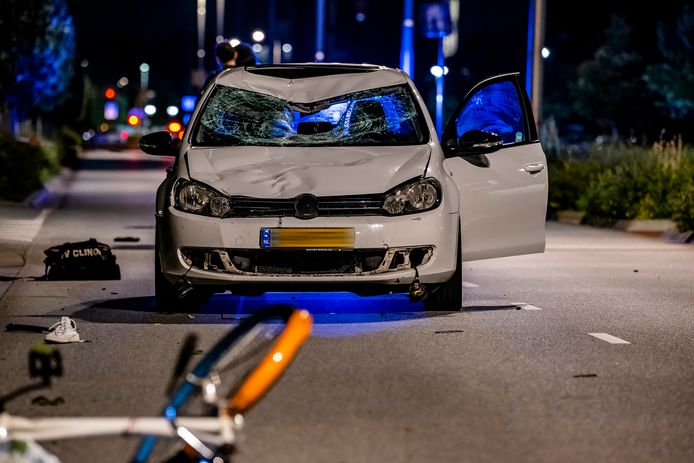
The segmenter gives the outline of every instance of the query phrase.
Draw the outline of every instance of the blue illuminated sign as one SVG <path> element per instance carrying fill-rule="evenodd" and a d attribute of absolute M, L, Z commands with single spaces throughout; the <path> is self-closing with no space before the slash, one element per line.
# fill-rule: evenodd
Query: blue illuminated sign
<path fill-rule="evenodd" d="M 419 21 L 421 34 L 427 38 L 444 38 L 452 32 L 452 24 L 448 2 L 437 2 L 435 3 L 428 3 L 420 5 L 420 16 Z"/>
<path fill-rule="evenodd" d="M 104 119 L 110 121 L 119 119 L 119 108 L 118 104 L 114 101 L 107 101 L 104 106 Z"/>
<path fill-rule="evenodd" d="M 187 112 L 191 112 L 194 110 L 196 103 L 197 97 L 195 96 L 183 96 L 181 102 L 181 107 L 183 111 Z"/>
<path fill-rule="evenodd" d="M 183 115 L 182 121 L 184 125 L 187 125 L 191 117 L 191 114 L 188 113 Z"/>

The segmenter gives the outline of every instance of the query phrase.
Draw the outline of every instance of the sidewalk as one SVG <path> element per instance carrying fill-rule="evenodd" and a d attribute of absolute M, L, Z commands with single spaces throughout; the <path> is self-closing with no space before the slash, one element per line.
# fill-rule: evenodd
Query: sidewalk
<path fill-rule="evenodd" d="M 42 190 L 37 191 L 22 202 L 13 202 L 0 200 L 0 298 L 2 297 L 21 270 L 25 262 L 24 257 L 30 245 L 38 234 L 44 222 L 53 209 L 59 205 L 68 189 L 75 172 L 64 168 L 60 173 L 48 181 Z"/>

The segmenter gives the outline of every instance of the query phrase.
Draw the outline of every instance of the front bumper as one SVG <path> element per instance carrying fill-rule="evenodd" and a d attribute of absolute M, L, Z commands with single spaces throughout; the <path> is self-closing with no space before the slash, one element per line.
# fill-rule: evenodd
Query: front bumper
<path fill-rule="evenodd" d="M 412 263 L 421 263 L 416 267 L 421 282 L 427 284 L 442 283 L 450 279 L 457 266 L 458 214 L 447 213 L 444 206 L 421 214 L 393 217 L 320 217 L 309 220 L 302 220 L 291 217 L 275 218 L 233 218 L 221 219 L 191 214 L 169 207 L 164 215 L 158 219 L 161 263 L 163 273 L 169 281 L 176 282 L 183 274 L 193 285 L 207 285 L 231 288 L 235 284 L 282 286 L 286 284 L 305 284 L 334 287 L 364 284 L 383 285 L 407 285 L 413 281 L 415 273 Z M 335 265 L 335 271 L 327 270 L 313 271 L 309 266 L 300 271 L 272 270 L 272 266 L 259 267 L 240 264 L 241 255 L 259 260 L 258 256 L 269 257 L 260 246 L 260 230 L 264 227 L 308 227 L 355 228 L 355 245 L 352 253 L 373 256 L 382 255 L 383 259 L 376 265 L 367 266 L 357 263 L 356 268 Z M 305 261 L 330 259 L 330 252 L 323 255 L 307 255 Z M 291 251 L 293 260 L 302 261 L 301 253 L 326 252 L 308 250 L 304 251 Z M 282 259 L 281 251 L 275 251 L 277 259 Z"/>

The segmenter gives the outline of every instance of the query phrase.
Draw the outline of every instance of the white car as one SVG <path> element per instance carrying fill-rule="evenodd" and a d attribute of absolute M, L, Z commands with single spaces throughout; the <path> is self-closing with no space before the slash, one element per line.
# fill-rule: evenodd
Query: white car
<path fill-rule="evenodd" d="M 286 64 L 240 68 L 221 72 L 200 98 L 181 141 L 162 131 L 143 136 L 139 145 L 145 153 L 178 156 L 158 190 L 156 206 L 156 300 L 159 307 L 197 303 L 213 293 L 228 290 L 235 294 L 260 294 L 266 291 L 343 290 L 364 294 L 407 292 L 413 300 L 424 299 L 425 309 L 460 310 L 462 303 L 462 261 L 543 252 L 545 243 L 545 220 L 548 186 L 545 156 L 540 145 L 528 98 L 516 73 L 494 77 L 479 83 L 460 103 L 439 140 L 423 101 L 411 80 L 402 71 L 373 65 L 321 64 Z"/>

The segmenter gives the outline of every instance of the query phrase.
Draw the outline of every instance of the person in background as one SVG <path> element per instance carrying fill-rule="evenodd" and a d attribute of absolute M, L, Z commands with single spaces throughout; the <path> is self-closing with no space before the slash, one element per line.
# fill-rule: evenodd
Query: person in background
<path fill-rule="evenodd" d="M 256 57 L 252 50 L 251 46 L 245 43 L 241 43 L 235 46 L 234 49 L 236 51 L 237 55 L 235 62 L 235 67 L 251 66 L 255 66 L 257 63 Z"/>
<path fill-rule="evenodd" d="M 202 94 L 208 86 L 214 79 L 217 75 L 227 69 L 246 66 L 253 66 L 257 64 L 256 58 L 249 44 L 241 43 L 233 47 L 228 41 L 224 40 L 216 45 L 215 50 L 215 55 L 219 69 L 210 73 L 203 84 L 200 93 Z"/>

